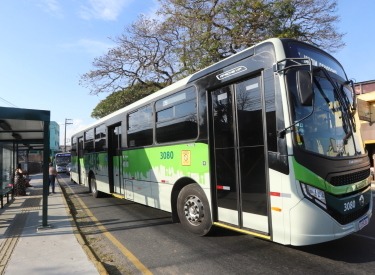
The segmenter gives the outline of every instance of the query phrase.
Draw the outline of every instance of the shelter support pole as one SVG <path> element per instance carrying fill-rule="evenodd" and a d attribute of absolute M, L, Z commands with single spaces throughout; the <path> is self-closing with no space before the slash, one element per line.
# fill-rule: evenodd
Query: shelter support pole
<path fill-rule="evenodd" d="M 50 145 L 50 138 L 49 129 L 50 121 L 44 121 L 44 140 L 43 161 L 43 193 L 42 214 L 42 227 L 48 227 L 48 205 L 49 185 L 49 167 Z"/>

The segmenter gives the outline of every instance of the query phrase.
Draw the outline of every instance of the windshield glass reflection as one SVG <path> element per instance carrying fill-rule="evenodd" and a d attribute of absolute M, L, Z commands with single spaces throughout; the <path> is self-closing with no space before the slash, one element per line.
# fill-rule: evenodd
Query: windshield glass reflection
<path fill-rule="evenodd" d="M 348 111 L 348 106 L 342 99 L 344 95 L 340 95 L 341 91 L 335 89 L 334 84 L 327 79 L 322 72 L 314 74 L 313 83 L 314 95 L 313 106 L 302 106 L 298 100 L 292 100 L 294 103 L 294 121 L 296 122 L 294 134 L 296 145 L 301 148 L 322 155 L 334 157 L 340 157 L 353 156 L 360 152 L 356 152 L 356 148 L 353 136 L 353 131 L 351 115 Z M 295 94 L 293 98 L 297 98 Z"/>

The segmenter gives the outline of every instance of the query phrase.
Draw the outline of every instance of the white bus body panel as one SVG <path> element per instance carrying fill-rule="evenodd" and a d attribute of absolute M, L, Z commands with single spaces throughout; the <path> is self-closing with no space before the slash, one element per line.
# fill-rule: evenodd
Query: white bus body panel
<path fill-rule="evenodd" d="M 290 245 L 306 245 L 330 241 L 340 238 L 360 230 L 358 223 L 359 219 L 346 225 L 342 225 L 337 222 L 330 216 L 315 205 L 306 199 L 304 199 L 290 211 L 290 227 L 293 229 L 290 241 Z M 372 199 L 370 205 L 370 209 L 372 209 Z M 370 215 L 371 211 L 369 211 L 366 215 L 362 216 Z"/>

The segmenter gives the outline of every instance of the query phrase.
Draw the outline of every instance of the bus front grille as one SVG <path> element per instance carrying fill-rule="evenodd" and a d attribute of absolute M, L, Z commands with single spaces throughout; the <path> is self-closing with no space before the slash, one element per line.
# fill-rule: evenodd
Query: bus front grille
<path fill-rule="evenodd" d="M 368 169 L 367 169 L 353 173 L 335 176 L 331 176 L 333 177 L 327 179 L 328 182 L 335 186 L 341 186 L 351 184 L 364 180 L 368 178 L 370 174 L 370 170 Z"/>

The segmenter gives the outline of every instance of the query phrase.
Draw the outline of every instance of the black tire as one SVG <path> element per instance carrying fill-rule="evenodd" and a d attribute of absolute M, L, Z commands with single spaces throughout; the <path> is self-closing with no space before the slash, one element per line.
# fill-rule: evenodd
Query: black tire
<path fill-rule="evenodd" d="M 89 182 L 90 186 L 90 190 L 92 194 L 93 197 L 95 198 L 99 198 L 101 196 L 101 192 L 97 190 L 96 180 L 94 175 L 90 176 Z"/>
<path fill-rule="evenodd" d="M 202 236 L 207 235 L 211 229 L 212 225 L 211 213 L 208 201 L 202 189 L 196 184 L 189 184 L 182 189 L 178 196 L 177 201 L 177 211 L 179 219 L 182 225 L 189 231 L 195 234 Z"/>

